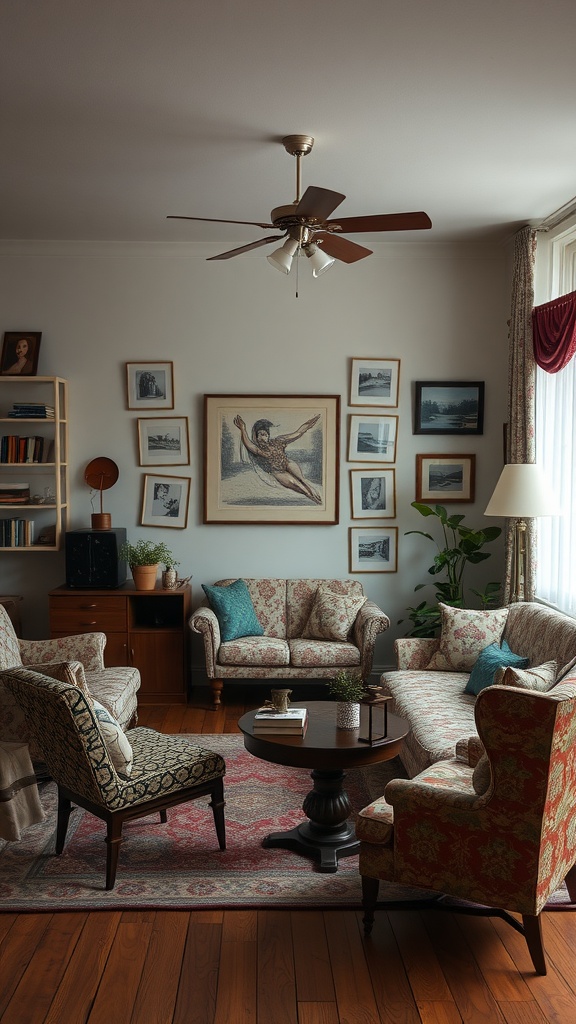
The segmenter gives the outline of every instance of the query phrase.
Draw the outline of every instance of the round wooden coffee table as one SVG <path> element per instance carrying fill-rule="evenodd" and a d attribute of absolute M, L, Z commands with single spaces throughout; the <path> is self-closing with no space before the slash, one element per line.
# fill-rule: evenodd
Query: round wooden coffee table
<path fill-rule="evenodd" d="M 345 769 L 364 766 L 391 759 L 398 754 L 409 729 L 407 721 L 389 713 L 387 739 L 373 746 L 358 741 L 359 729 L 346 730 L 336 729 L 336 704 L 332 702 L 305 702 L 296 706 L 306 706 L 309 711 L 308 729 L 304 737 L 279 734 L 255 735 L 253 729 L 255 711 L 248 712 L 239 719 L 238 725 L 243 734 L 245 748 L 256 757 L 265 761 L 287 766 L 311 768 L 313 787 L 301 805 L 309 820 L 288 831 L 271 833 L 262 842 L 262 846 L 287 848 L 316 860 L 320 872 L 331 873 L 337 871 L 338 857 L 354 855 L 360 847 L 353 826 L 348 820 L 352 810 L 349 798 L 344 788 Z"/>

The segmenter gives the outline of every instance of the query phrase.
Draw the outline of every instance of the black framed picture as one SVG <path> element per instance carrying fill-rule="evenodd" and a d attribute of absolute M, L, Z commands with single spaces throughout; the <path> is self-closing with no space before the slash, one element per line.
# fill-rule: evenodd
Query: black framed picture
<path fill-rule="evenodd" d="M 415 401 L 414 434 L 479 435 L 483 433 L 484 406 L 484 382 L 450 381 L 439 382 L 417 381 L 415 385 Z"/>

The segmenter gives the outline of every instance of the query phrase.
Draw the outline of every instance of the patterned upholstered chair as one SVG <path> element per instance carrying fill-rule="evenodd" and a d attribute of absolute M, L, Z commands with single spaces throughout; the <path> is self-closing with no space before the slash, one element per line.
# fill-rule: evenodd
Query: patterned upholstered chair
<path fill-rule="evenodd" d="M 361 841 L 359 868 L 362 876 L 366 934 L 371 932 L 380 878 L 430 890 L 522 916 L 523 926 L 507 913 L 504 917 L 524 934 L 536 973 L 546 974 L 540 914 L 548 899 L 565 880 L 571 900 L 576 901 L 576 682 L 558 684 L 550 694 L 502 686 L 487 687 L 477 697 L 475 713 L 479 736 L 458 745 L 456 758 L 436 763 L 411 780 L 393 780 L 386 786 L 385 795 L 361 811 L 356 834 Z"/>
<path fill-rule="evenodd" d="M 220 755 L 193 744 L 185 737 L 166 736 L 150 729 L 139 727 L 120 734 L 131 748 L 132 766 L 124 778 L 114 766 L 109 740 L 105 740 L 91 700 L 78 686 L 60 682 L 24 668 L 13 668 L 3 673 L 4 683 L 22 709 L 28 726 L 43 754 L 51 775 L 58 787 L 57 855 L 63 851 L 72 804 L 78 804 L 107 823 L 106 889 L 113 889 L 124 822 L 159 812 L 161 822 L 167 822 L 167 808 L 209 794 L 220 850 L 225 848 L 223 779 L 226 764 Z"/>
<path fill-rule="evenodd" d="M 106 641 L 106 635 L 98 632 L 82 634 L 49 640 L 28 641 L 17 637 L 12 623 L 5 609 L 0 605 L 0 740 L 11 742 L 22 741 L 30 743 L 32 760 L 40 760 L 40 754 L 30 736 L 21 711 L 9 691 L 4 687 L 1 674 L 2 670 L 20 666 L 38 667 L 68 662 L 80 662 L 90 691 L 111 713 L 124 730 L 137 721 L 137 692 L 140 686 L 140 674 L 137 669 L 125 666 L 105 668 L 103 654 Z"/>

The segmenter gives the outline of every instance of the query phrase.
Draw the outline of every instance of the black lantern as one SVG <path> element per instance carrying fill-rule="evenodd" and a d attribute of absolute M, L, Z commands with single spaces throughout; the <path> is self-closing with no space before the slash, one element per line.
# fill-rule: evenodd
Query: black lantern
<path fill-rule="evenodd" d="M 367 708 L 367 719 L 364 723 L 364 729 L 361 725 L 361 733 L 358 738 L 359 742 L 367 743 L 372 746 L 387 741 L 387 730 L 388 704 L 392 697 L 381 694 L 381 687 L 368 687 L 366 697 L 359 702 Z"/>

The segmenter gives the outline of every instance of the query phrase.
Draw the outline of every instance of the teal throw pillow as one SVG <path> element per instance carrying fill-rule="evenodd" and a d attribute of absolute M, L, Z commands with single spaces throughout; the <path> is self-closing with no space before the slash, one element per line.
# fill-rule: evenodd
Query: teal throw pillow
<path fill-rule="evenodd" d="M 265 633 L 256 615 L 247 585 L 243 580 L 237 580 L 228 586 L 214 586 L 202 585 L 211 607 L 218 619 L 222 641 L 225 642 L 247 636 L 260 636 Z"/>
<path fill-rule="evenodd" d="M 464 691 L 466 693 L 477 695 L 485 688 L 493 684 L 495 672 L 500 668 L 512 666 L 518 668 L 526 668 L 529 664 L 529 659 L 513 653 L 506 641 L 503 641 L 502 646 L 492 643 L 482 650 L 471 671 L 469 679 Z"/>

